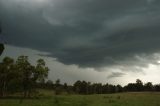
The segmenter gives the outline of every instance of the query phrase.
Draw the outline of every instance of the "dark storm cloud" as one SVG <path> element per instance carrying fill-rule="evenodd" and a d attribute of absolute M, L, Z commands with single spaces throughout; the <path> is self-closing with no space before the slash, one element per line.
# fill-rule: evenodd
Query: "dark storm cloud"
<path fill-rule="evenodd" d="M 31 0 L 0 0 L 0 18 L 2 22 L 3 26 L 3 33 L 8 41 L 8 43 L 12 45 L 30 48 L 48 52 L 50 53 L 49 57 L 50 56 L 57 58 L 57 60 L 65 64 L 76 64 L 83 67 L 103 67 L 109 65 L 134 65 L 147 66 L 148 63 L 156 63 L 158 57 L 152 54 L 158 53 L 160 49 L 159 44 L 160 46 L 160 13 L 160 1 L 158 0 L 100 0 L 102 1 L 94 0 L 47 0 L 43 3 L 38 0 L 33 1 Z"/>

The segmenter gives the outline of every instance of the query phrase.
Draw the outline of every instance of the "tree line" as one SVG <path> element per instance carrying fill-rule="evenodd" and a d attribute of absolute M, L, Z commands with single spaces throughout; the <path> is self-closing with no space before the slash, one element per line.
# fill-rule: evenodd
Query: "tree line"
<path fill-rule="evenodd" d="M 94 83 L 83 81 L 79 81 L 81 80 L 76 81 L 73 85 L 67 85 L 67 83 L 61 84 L 60 85 L 60 80 L 55 81 L 55 83 L 54 83 L 50 80 L 49 80 L 43 85 L 41 85 L 41 87 L 49 89 L 54 89 L 57 95 L 58 94 L 63 93 L 63 92 L 79 94 L 87 95 L 92 94 L 108 94 L 113 93 L 130 92 L 159 92 L 160 90 L 160 84 L 153 85 L 152 82 L 143 83 L 140 79 L 137 79 L 135 83 L 130 83 L 125 86 L 118 85 L 114 85 L 106 83 L 107 84 L 98 83 Z"/>
<path fill-rule="evenodd" d="M 5 57 L 0 64 L 0 97 L 4 97 L 10 95 L 10 94 L 19 93 L 24 97 L 30 97 L 37 94 L 38 90 L 36 89 L 47 89 L 54 90 L 56 95 L 64 93 L 73 94 L 82 94 L 86 95 L 93 94 L 107 94 L 111 93 L 128 92 L 139 92 L 148 91 L 152 92 L 156 91 L 160 91 L 160 84 L 153 85 L 152 82 L 143 83 L 140 79 L 137 79 L 135 83 L 130 83 L 125 86 L 109 84 L 108 83 L 104 84 L 100 83 L 94 83 L 83 81 L 77 80 L 73 85 L 69 85 L 66 83 L 62 84 L 60 80 L 61 79 L 59 79 L 54 82 L 50 80 L 47 80 L 49 69 L 46 65 L 45 61 L 42 59 L 38 59 L 35 65 L 32 65 L 29 61 L 27 56 L 19 56 L 15 61 L 14 59 L 9 57 Z"/>

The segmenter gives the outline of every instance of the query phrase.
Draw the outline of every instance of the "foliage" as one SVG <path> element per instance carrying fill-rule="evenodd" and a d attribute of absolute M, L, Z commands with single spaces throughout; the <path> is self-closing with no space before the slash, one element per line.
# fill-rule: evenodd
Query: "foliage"
<path fill-rule="evenodd" d="M 39 59 L 36 66 L 30 64 L 27 56 L 19 56 L 15 62 L 14 59 L 13 59 L 9 57 L 5 57 L 1 63 L 0 64 L 0 95 L 3 96 L 7 95 L 7 93 L 19 92 L 23 92 L 24 97 L 28 97 L 32 95 L 30 95 L 33 91 L 35 92 L 37 82 L 44 81 L 47 77 L 49 69 L 45 65 L 45 63 L 43 59 Z"/>
<path fill-rule="evenodd" d="M 14 64 L 14 60 L 8 57 L 5 57 L 2 62 L 1 64 L 0 62 L 0 94 L 1 96 L 5 96 L 8 88 L 9 87 L 9 83 L 13 78 L 14 80 L 14 76 L 15 72 L 13 62 Z M 12 70 L 14 71 L 11 71 Z"/>
<path fill-rule="evenodd" d="M 46 81 L 46 80 L 48 76 L 49 69 L 46 65 L 45 61 L 42 59 L 37 60 L 37 64 L 36 65 L 32 65 L 29 61 L 28 56 L 20 56 L 15 60 L 9 57 L 5 57 L 1 63 L 0 64 L 0 97 L 4 97 L 13 93 L 22 93 L 24 98 L 25 97 L 30 97 L 36 94 L 37 93 L 36 89 L 47 89 L 54 90 L 56 95 L 67 93 L 68 94 L 81 94 L 85 95 L 98 94 L 108 94 L 113 93 L 128 92 L 133 92 L 152 91 L 160 91 L 160 84 L 154 85 L 150 82 L 144 83 L 139 79 L 137 79 L 135 83 L 130 83 L 127 85 L 123 87 L 120 85 L 114 85 L 106 83 L 107 84 L 98 83 L 94 83 L 83 81 L 78 80 L 72 85 L 68 85 L 67 83 L 61 84 L 61 83 L 60 79 L 57 79 L 54 84 L 51 80 Z"/>

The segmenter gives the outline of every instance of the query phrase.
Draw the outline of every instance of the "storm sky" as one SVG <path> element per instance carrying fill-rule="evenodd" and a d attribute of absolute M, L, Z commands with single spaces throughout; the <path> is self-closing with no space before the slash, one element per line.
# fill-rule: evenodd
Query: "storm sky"
<path fill-rule="evenodd" d="M 160 83 L 160 73 L 160 0 L 0 0 L 0 20 L 2 29 L 2 33 L 7 43 L 5 52 L 4 52 L 2 57 L 7 56 L 16 57 L 20 55 L 28 55 L 32 62 L 39 58 L 45 59 L 50 69 L 49 78 L 53 80 L 60 78 L 64 82 L 72 83 L 77 80 L 84 80 L 93 82 L 112 83 L 116 83 L 125 84 L 129 82 L 132 82 L 139 78 L 145 81 L 150 81 L 156 83 Z"/>

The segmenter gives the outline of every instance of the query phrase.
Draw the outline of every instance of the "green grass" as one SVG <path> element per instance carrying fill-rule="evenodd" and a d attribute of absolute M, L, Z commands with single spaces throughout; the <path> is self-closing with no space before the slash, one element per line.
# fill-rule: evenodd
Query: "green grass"
<path fill-rule="evenodd" d="M 98 95 L 60 95 L 56 96 L 55 97 L 54 92 L 48 91 L 43 91 L 43 97 L 42 97 L 38 99 L 26 99 L 22 101 L 19 99 L 14 98 L 10 99 L 0 99 L 0 106 L 160 106 L 160 93 L 155 92 L 153 93 L 146 92 L 144 93 L 124 93 L 116 94 Z"/>

